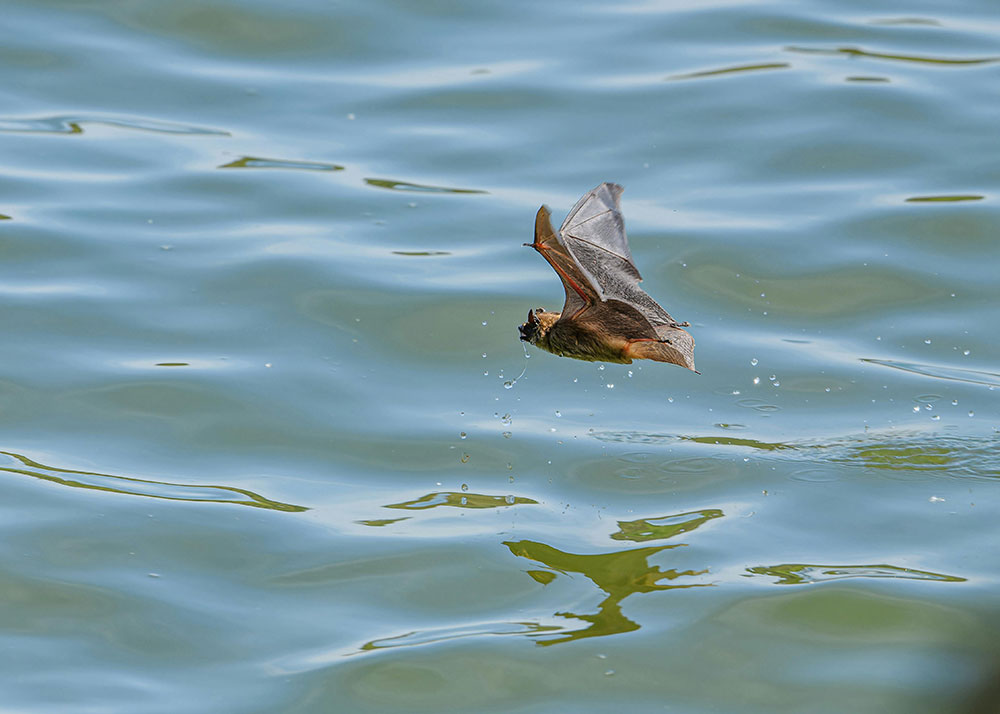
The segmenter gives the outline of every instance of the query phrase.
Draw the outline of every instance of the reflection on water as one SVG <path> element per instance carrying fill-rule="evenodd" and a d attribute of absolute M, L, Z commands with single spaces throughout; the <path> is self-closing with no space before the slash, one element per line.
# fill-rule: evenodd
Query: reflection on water
<path fill-rule="evenodd" d="M 411 632 L 402 635 L 372 640 L 363 644 L 355 654 L 377 650 L 430 644 L 462 638 L 489 635 L 535 635 L 560 630 L 560 626 L 526 622 L 498 622 L 496 623 L 481 623 Z"/>
<path fill-rule="evenodd" d="M 782 564 L 771 566 L 760 566 L 747 568 L 748 572 L 754 575 L 772 576 L 777 578 L 774 584 L 787 585 L 807 584 L 849 578 L 888 578 L 918 580 L 927 580 L 947 582 L 965 582 L 966 578 L 883 564 L 875 565 L 828 565 L 806 564 Z"/>
<path fill-rule="evenodd" d="M 995 386 L 1000 386 L 1000 374 L 990 372 L 943 366 L 931 365 L 891 360 L 868 358 L 861 358 L 862 362 L 879 365 L 934 378 Z"/>
<path fill-rule="evenodd" d="M 851 57 L 864 57 L 878 59 L 949 66 L 957 66 L 978 65 L 1000 61 L 1000 57 L 967 58 L 944 58 L 919 55 L 906 55 L 874 52 L 852 47 L 844 47 L 831 49 L 813 48 L 794 46 L 788 46 L 785 51 L 811 54 L 844 55 Z"/>
<path fill-rule="evenodd" d="M 329 163 L 310 161 L 275 159 L 249 156 L 245 156 L 223 165 L 218 168 L 252 168 L 275 169 L 292 169 L 322 171 L 339 171 L 344 170 L 345 166 Z"/>
<path fill-rule="evenodd" d="M 74 115 L 37 118 L 0 118 L 0 132 L 25 133 L 35 133 L 83 134 L 83 124 L 96 124 L 159 133 L 201 135 L 230 136 L 229 132 L 154 119 L 130 117 Z"/>
<path fill-rule="evenodd" d="M 17 453 L 0 451 L 0 455 L 7 456 L 14 465 L 0 465 L 0 472 L 24 475 L 70 487 L 175 501 L 227 503 L 290 512 L 308 511 L 306 507 L 274 501 L 248 490 L 234 487 L 194 484 L 183 484 L 59 468 L 42 464 Z"/>
<path fill-rule="evenodd" d="M 777 62 L 773 63 L 766 63 L 743 65 L 710 70 L 705 70 L 682 74 L 672 75 L 666 79 L 672 80 L 693 79 L 748 72 L 788 68 L 792 65 L 782 62 Z"/>
<path fill-rule="evenodd" d="M 536 642 L 541 645 L 551 645 L 580 639 L 625 633 L 639 629 L 640 625 L 624 615 L 621 610 L 621 601 L 633 594 L 693 587 L 709 587 L 711 583 L 674 582 L 684 578 L 689 578 L 707 573 L 709 569 L 680 571 L 673 569 L 661 570 L 659 566 L 648 564 L 650 556 L 685 545 L 680 544 L 624 550 L 600 554 L 578 554 L 565 552 L 543 543 L 524 540 L 504 543 L 514 555 L 532 560 L 546 566 L 557 573 L 567 574 L 574 573 L 584 575 L 607 594 L 595 613 L 580 613 L 561 611 L 554 613 L 558 617 L 583 621 L 588 624 L 578 629 L 564 629 L 558 636 L 548 635 Z"/>
<path fill-rule="evenodd" d="M 420 184 L 389 179 L 367 178 L 364 180 L 366 184 L 379 188 L 400 191 L 430 193 L 469 194 L 483 194 L 488 192 L 482 190 L 444 187 Z"/>
<path fill-rule="evenodd" d="M 433 492 L 415 499 L 398 503 L 384 505 L 385 508 L 417 510 L 421 510 L 444 506 L 475 509 L 504 507 L 514 505 L 537 504 L 538 502 L 532 499 L 523 497 L 516 497 L 511 495 L 501 496 L 461 492 Z"/>
<path fill-rule="evenodd" d="M 555 612 L 556 617 L 579 620 L 588 624 L 577 629 L 564 628 L 558 633 L 533 633 L 539 645 L 549 645 L 587 638 L 619 634 L 639 629 L 640 625 L 624 615 L 621 610 L 621 602 L 632 594 L 695 587 L 709 587 L 712 583 L 688 582 L 684 579 L 706 574 L 709 569 L 691 570 L 662 569 L 649 563 L 649 557 L 685 545 L 678 544 L 630 549 L 598 554 L 582 554 L 570 553 L 536 541 L 504 541 L 513 555 L 535 561 L 547 567 L 547 571 L 530 570 L 528 575 L 544 585 L 553 582 L 558 576 L 574 573 L 583 575 L 607 594 L 595 613 Z M 619 531 L 611 535 L 612 539 L 639 542 L 668 538 L 695 530 L 709 521 L 724 516 L 718 508 L 699 511 L 628 521 L 618 521 Z"/>
<path fill-rule="evenodd" d="M 723 512 L 719 509 L 707 509 L 696 511 L 657 518 L 643 519 L 618 522 L 620 530 L 610 536 L 614 540 L 626 540 L 636 542 L 664 539 L 694 530 L 710 520 L 723 517 Z"/>

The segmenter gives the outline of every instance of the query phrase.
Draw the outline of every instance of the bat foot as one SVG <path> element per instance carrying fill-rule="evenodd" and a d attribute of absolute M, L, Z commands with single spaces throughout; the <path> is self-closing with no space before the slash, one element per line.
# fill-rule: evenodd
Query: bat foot
<path fill-rule="evenodd" d="M 686 322 L 676 323 L 676 322 L 671 325 L 671 327 L 676 328 L 690 327 L 690 323 L 688 321 L 684 321 Z"/>
<path fill-rule="evenodd" d="M 671 340 L 667 339 L 661 339 L 657 341 L 660 343 L 672 345 L 673 344 Z"/>

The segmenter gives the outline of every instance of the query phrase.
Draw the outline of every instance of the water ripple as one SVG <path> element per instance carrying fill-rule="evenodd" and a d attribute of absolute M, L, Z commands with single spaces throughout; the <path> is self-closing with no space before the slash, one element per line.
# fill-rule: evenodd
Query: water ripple
<path fill-rule="evenodd" d="M 390 190 L 410 192 L 454 194 L 483 194 L 487 191 L 474 189 L 453 188 L 413 183 L 388 179 L 370 178 L 364 178 L 365 183 L 371 186 Z"/>
<path fill-rule="evenodd" d="M 792 64 L 783 62 L 774 62 L 772 63 L 763 63 L 743 65 L 672 75 L 665 78 L 668 80 L 677 80 L 694 79 L 712 77 L 758 71 L 790 68 Z"/>
<path fill-rule="evenodd" d="M 787 46 L 786 51 L 806 54 L 841 55 L 851 57 L 863 57 L 894 61 L 945 66 L 967 66 L 994 63 L 1000 61 L 999 56 L 972 58 L 952 58 L 934 57 L 922 55 L 909 55 L 874 52 L 854 47 L 824 48 L 813 48 L 797 46 Z"/>
<path fill-rule="evenodd" d="M 941 379 L 993 386 L 1000 386 L 1000 374 L 990 372 L 943 366 L 930 365 L 892 360 L 869 358 L 860 358 L 862 362 L 879 365 L 924 376 Z"/>
<path fill-rule="evenodd" d="M 145 118 L 123 117 L 111 117 L 79 115 L 36 118 L 0 118 L 0 132 L 27 133 L 82 134 L 84 124 L 99 124 L 114 127 L 170 134 L 230 136 L 229 132 L 190 125 Z"/>
<path fill-rule="evenodd" d="M 773 584 L 786 585 L 808 584 L 850 578 L 886 578 L 948 582 L 965 582 L 966 578 L 883 564 L 873 565 L 827 565 L 805 564 L 782 564 L 771 566 L 760 566 L 747 568 L 748 573 L 754 574 L 779 578 Z"/>
<path fill-rule="evenodd" d="M 309 510 L 305 507 L 274 501 L 246 489 L 212 485 L 176 483 L 59 468 L 42 464 L 20 454 L 0 450 L 0 454 L 10 458 L 8 465 L 0 465 L 0 472 L 24 475 L 70 487 L 174 501 L 227 503 L 288 512 L 299 512 Z"/>
<path fill-rule="evenodd" d="M 318 171 L 342 171 L 345 167 L 340 165 L 329 163 L 311 161 L 295 160 L 273 159 L 249 156 L 245 156 L 233 161 L 219 166 L 218 168 L 248 168 L 271 169 L 292 169 Z"/>

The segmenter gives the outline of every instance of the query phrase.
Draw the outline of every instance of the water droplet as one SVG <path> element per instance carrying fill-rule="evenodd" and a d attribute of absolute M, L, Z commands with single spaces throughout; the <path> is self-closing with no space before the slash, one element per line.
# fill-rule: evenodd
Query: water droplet
<path fill-rule="evenodd" d="M 271 368 L 272 367 L 272 363 L 265 363 L 265 365 L 263 365 L 267 368 Z"/>
<path fill-rule="evenodd" d="M 482 353 L 482 358 L 487 358 L 487 353 L 483 352 L 485 353 Z"/>
<path fill-rule="evenodd" d="M 932 414 L 931 419 L 936 421 L 940 420 L 940 415 L 933 415 Z"/>
<path fill-rule="evenodd" d="M 826 387 L 824 391 L 828 393 L 831 392 L 831 388 L 830 387 Z"/>
<path fill-rule="evenodd" d="M 672 403 L 674 402 L 674 398 L 672 397 L 668 397 L 667 399 L 668 403 Z"/>
<path fill-rule="evenodd" d="M 557 417 L 561 417 L 562 415 L 560 411 L 559 410 L 555 410 L 555 416 Z"/>
<path fill-rule="evenodd" d="M 613 383 L 609 383 L 605 385 L 607 389 L 612 389 L 614 388 L 614 384 Z"/>
<path fill-rule="evenodd" d="M 780 381 L 775 380 L 772 384 L 773 387 L 780 387 Z"/>
<path fill-rule="evenodd" d="M 925 339 L 924 342 L 926 344 L 931 344 L 932 342 L 932 340 L 928 338 L 929 339 Z"/>
<path fill-rule="evenodd" d="M 509 431 L 505 431 L 501 433 L 504 439 L 510 439 L 512 435 L 513 434 Z"/>
<path fill-rule="evenodd" d="M 957 406 L 959 402 L 958 401 L 957 399 L 953 399 L 951 403 L 952 403 L 953 406 Z"/>
<path fill-rule="evenodd" d="M 917 413 L 920 411 L 920 407 L 918 406 L 914 406 L 913 408 L 913 412 Z"/>
<path fill-rule="evenodd" d="M 760 378 L 758 377 L 754 377 L 753 379 L 753 383 L 754 385 L 758 385 L 760 382 Z"/>
<path fill-rule="evenodd" d="M 483 372 L 484 377 L 485 376 L 489 376 L 489 371 L 487 370 Z"/>
<path fill-rule="evenodd" d="M 769 381 L 773 381 L 776 379 L 776 375 L 773 374 L 768 377 Z"/>
<path fill-rule="evenodd" d="M 929 411 L 933 409 L 933 405 L 928 403 L 929 404 L 924 404 L 924 409 Z"/>
<path fill-rule="evenodd" d="M 968 416 L 970 417 L 974 417 L 974 412 L 975 411 L 971 410 L 968 412 Z"/>
<path fill-rule="evenodd" d="M 511 495 L 507 495 L 505 498 L 506 503 L 510 505 L 511 505 L 515 504 L 516 500 L 515 496 Z"/>
<path fill-rule="evenodd" d="M 578 378 L 573 378 L 573 383 L 577 383 L 578 382 Z"/>
<path fill-rule="evenodd" d="M 464 505 L 463 506 L 468 504 L 468 500 L 467 497 L 463 496 L 460 499 L 460 505 Z"/>
<path fill-rule="evenodd" d="M 740 390 L 733 390 L 731 393 L 731 395 L 735 395 L 734 396 L 742 394 Z"/>
<path fill-rule="evenodd" d="M 469 488 L 468 484 L 464 483 L 460 487 L 463 492 L 467 492 Z"/>
<path fill-rule="evenodd" d="M 510 413 L 505 413 L 501 418 L 501 422 L 505 425 L 510 425 L 512 422 L 512 417 Z"/>
<path fill-rule="evenodd" d="M 467 433 L 465 432 L 461 432 L 460 434 L 460 438 L 464 441 L 467 437 Z"/>
<path fill-rule="evenodd" d="M 758 363 L 758 359 L 755 357 L 751 359 L 750 363 L 752 366 L 756 366 Z"/>
<path fill-rule="evenodd" d="M 945 502 L 946 500 L 947 499 L 935 496 L 931 496 L 929 499 L 929 502 L 934 503 L 941 502 Z"/>
<path fill-rule="evenodd" d="M 628 370 L 627 373 L 628 378 L 632 378 L 633 376 L 633 372 L 632 370 Z"/>
<path fill-rule="evenodd" d="M 963 355 L 967 356 L 970 355 L 971 351 L 972 350 L 967 349 L 963 351 Z"/>
<path fill-rule="evenodd" d="M 611 669 L 608 670 L 604 672 L 605 676 L 612 676 L 615 674 L 615 670 Z"/>
<path fill-rule="evenodd" d="M 487 321 L 482 321 L 482 326 L 487 326 Z"/>
<path fill-rule="evenodd" d="M 605 370 L 605 365 L 601 364 L 599 365 L 598 366 L 598 370 L 601 371 Z"/>
<path fill-rule="evenodd" d="M 503 385 L 505 389 L 510 389 L 514 386 L 514 382 L 511 380 L 507 380 L 509 381 L 505 381 Z"/>
<path fill-rule="evenodd" d="M 463 453 L 461 460 L 462 463 L 466 463 L 470 460 L 470 455 L 466 453 Z"/>
<path fill-rule="evenodd" d="M 762 292 L 760 295 L 761 299 L 762 298 L 766 297 L 766 294 Z"/>

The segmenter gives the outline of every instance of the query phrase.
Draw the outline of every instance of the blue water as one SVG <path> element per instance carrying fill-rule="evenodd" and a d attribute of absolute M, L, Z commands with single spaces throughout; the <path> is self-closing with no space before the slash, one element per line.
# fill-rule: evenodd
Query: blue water
<path fill-rule="evenodd" d="M 14 1 L 5 4 L 0 88 L 0 489 L 0 712 L 604 712 L 619 709 L 690 712 L 993 712 L 1000 651 L 995 523 L 1000 512 L 998 206 L 997 132 L 1000 31 L 993 3 L 721 2 L 486 4 L 229 0 L 161 3 Z M 578 197 L 603 180 L 622 184 L 625 221 L 644 288 L 678 319 L 691 321 L 700 376 L 665 364 L 599 365 L 524 348 L 515 330 L 530 307 L 561 308 L 562 286 L 544 260 L 526 248 L 538 205 L 549 205 L 557 225 Z"/>

